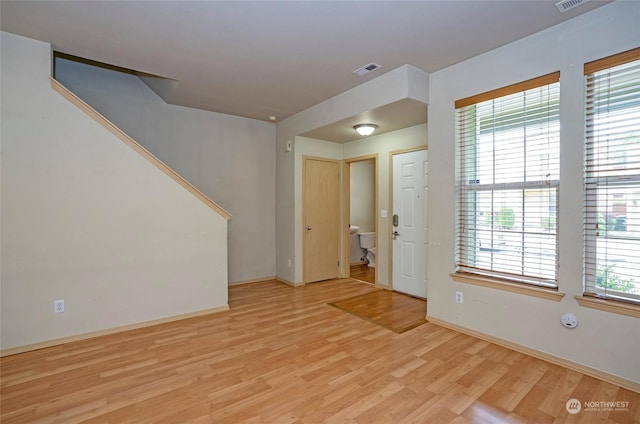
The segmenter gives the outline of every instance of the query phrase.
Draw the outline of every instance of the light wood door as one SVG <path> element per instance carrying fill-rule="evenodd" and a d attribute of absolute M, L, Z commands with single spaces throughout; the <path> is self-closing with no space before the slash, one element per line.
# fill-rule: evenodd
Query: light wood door
<path fill-rule="evenodd" d="M 393 155 L 393 210 L 392 223 L 396 221 L 395 215 L 397 215 L 397 225 L 393 225 L 393 265 L 393 289 L 404 293 L 423 298 L 427 297 L 426 267 L 427 249 L 426 245 L 428 228 L 426 222 L 428 183 L 428 171 L 427 150 L 417 151 Z"/>
<path fill-rule="evenodd" d="M 339 249 L 340 227 L 339 200 L 339 163 L 336 161 L 319 159 L 305 158 L 304 163 L 304 220 L 304 245 L 304 256 L 303 273 L 305 282 L 314 282 L 337 277 L 339 273 Z"/>

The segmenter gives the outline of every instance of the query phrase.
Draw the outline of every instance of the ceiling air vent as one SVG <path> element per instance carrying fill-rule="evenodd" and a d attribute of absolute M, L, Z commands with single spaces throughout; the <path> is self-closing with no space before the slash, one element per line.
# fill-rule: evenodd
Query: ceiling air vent
<path fill-rule="evenodd" d="M 558 9 L 561 13 L 563 13 L 574 8 L 579 6 L 584 3 L 585 3 L 590 0 L 564 0 L 555 4 Z"/>
<path fill-rule="evenodd" d="M 383 67 L 382 66 L 378 64 L 372 62 L 352 72 L 360 76 L 362 76 L 379 69 Z"/>

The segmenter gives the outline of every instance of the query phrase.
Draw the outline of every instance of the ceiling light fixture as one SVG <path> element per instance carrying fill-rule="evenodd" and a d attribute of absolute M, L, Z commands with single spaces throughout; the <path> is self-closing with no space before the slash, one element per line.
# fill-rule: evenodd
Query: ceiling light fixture
<path fill-rule="evenodd" d="M 368 123 L 364 123 L 366 124 L 359 124 L 354 126 L 353 128 L 357 131 L 359 135 L 364 137 L 367 136 L 371 135 L 378 127 L 377 125 Z"/>

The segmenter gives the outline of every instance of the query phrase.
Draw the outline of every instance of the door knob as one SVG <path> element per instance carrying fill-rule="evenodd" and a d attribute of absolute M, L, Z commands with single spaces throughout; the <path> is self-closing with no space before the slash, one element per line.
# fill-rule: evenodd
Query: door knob
<path fill-rule="evenodd" d="M 309 225 L 306 227 L 307 231 L 308 231 L 312 229 L 312 227 L 313 226 Z"/>
<path fill-rule="evenodd" d="M 395 231 L 392 233 L 393 239 L 397 239 L 395 238 L 401 234 L 397 231 Z"/>

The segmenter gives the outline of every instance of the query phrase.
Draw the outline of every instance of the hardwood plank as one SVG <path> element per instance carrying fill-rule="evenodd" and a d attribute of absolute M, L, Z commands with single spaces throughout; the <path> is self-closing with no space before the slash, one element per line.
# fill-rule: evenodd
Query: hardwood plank
<path fill-rule="evenodd" d="M 537 423 L 594 422 L 627 423 L 640 422 L 640 394 L 626 389 L 432 323 L 425 323 L 401 335 L 332 307 L 327 304 L 380 290 L 371 285 L 346 278 L 294 287 L 273 280 L 230 287 L 230 311 L 183 320 L 0 358 L 1 423 L 210 423 L 223 422 L 272 423 L 424 423 L 533 422 Z M 629 402 L 628 410 L 599 410 L 570 415 L 564 405 L 570 399 Z M 400 314 L 402 305 L 393 305 Z"/>
<path fill-rule="evenodd" d="M 373 284 L 375 284 L 375 268 L 370 267 L 366 264 L 358 264 L 350 266 L 350 277 L 357 280 Z"/>
<path fill-rule="evenodd" d="M 368 320 L 391 330 L 397 333 L 402 333 L 425 323 L 426 323 L 426 301 L 400 293 L 387 290 L 377 290 L 369 293 L 331 303 L 329 304 L 364 319 Z"/>

